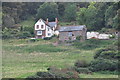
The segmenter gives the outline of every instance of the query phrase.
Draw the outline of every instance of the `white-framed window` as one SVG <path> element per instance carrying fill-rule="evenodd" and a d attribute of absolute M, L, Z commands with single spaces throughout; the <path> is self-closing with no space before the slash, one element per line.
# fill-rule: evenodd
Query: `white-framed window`
<path fill-rule="evenodd" d="M 72 36 L 72 32 L 68 32 L 68 36 L 71 37 Z"/>
<path fill-rule="evenodd" d="M 44 25 L 41 25 L 41 29 L 45 28 L 44 27 Z"/>
<path fill-rule="evenodd" d="M 51 33 L 48 33 L 48 36 L 51 36 Z"/>
<path fill-rule="evenodd" d="M 37 31 L 37 35 L 42 35 L 42 31 Z"/>
<path fill-rule="evenodd" d="M 38 26 L 37 24 L 36 29 L 39 29 L 39 25 Z"/>

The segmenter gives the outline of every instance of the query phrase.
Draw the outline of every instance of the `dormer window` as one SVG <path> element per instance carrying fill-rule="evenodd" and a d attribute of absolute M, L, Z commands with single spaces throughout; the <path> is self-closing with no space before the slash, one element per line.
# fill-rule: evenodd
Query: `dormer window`
<path fill-rule="evenodd" d="M 44 25 L 41 25 L 41 28 L 44 28 Z"/>
<path fill-rule="evenodd" d="M 39 25 L 38 24 L 36 28 L 39 29 Z"/>

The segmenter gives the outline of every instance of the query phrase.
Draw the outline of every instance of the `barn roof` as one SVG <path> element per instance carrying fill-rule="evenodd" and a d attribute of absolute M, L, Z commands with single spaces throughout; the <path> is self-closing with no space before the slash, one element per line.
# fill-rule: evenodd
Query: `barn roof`
<path fill-rule="evenodd" d="M 66 31 L 74 31 L 83 30 L 83 28 L 87 27 L 84 25 L 80 25 L 78 26 L 64 26 L 60 27 L 59 31 L 61 32 Z"/>
<path fill-rule="evenodd" d="M 50 22 L 47 24 L 51 27 L 53 27 L 58 24 L 55 22 Z"/>

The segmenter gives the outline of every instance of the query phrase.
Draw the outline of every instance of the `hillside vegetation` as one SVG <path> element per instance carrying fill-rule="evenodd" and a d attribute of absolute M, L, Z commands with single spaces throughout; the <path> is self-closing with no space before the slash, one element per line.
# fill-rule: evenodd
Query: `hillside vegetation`
<path fill-rule="evenodd" d="M 4 40 L 3 43 L 3 57 L 2 55 L 3 63 L 3 77 L 6 78 L 25 78 L 31 75 L 37 74 L 35 73 L 38 72 L 47 72 L 49 67 L 55 67 L 59 69 L 69 68 L 74 66 L 75 62 L 79 60 L 84 60 L 88 63 L 90 63 L 94 60 L 94 56 L 96 51 L 96 48 L 92 48 L 91 50 L 88 49 L 86 50 L 78 48 L 77 48 L 74 46 L 66 46 L 63 44 L 59 45 L 56 47 L 52 45 L 52 40 L 42 40 L 34 42 L 29 42 L 29 39 L 23 39 L 15 40 L 17 39 L 13 39 L 9 40 Z M 92 74 L 81 74 L 78 76 L 83 77 L 87 78 L 86 77 L 86 76 L 91 77 L 98 77 L 99 74 L 99 76 L 105 78 L 103 77 L 117 78 L 117 74 L 116 76 L 113 72 L 112 74 L 109 73 L 103 74 L 107 76 L 102 76 L 102 73 L 98 73 L 96 72 L 91 75 Z M 109 41 L 111 40 L 104 41 L 104 40 L 100 42 L 105 46 L 107 46 L 109 45 L 113 42 L 114 42 L 113 40 Z M 106 45 L 103 43 L 108 43 Z M 102 45 L 102 44 L 98 46 L 101 46 Z M 92 44 L 91 42 L 90 44 Z"/>

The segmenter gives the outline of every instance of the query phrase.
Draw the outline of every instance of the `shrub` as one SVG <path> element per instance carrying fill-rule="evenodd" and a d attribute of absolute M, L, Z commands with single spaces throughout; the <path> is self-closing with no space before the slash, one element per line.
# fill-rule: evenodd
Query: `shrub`
<path fill-rule="evenodd" d="M 98 49 L 95 53 L 94 59 L 96 59 L 100 57 L 107 59 L 118 59 L 119 57 L 118 52 L 119 51 L 111 47 L 107 47 L 109 48 L 102 49 Z"/>
<path fill-rule="evenodd" d="M 48 40 L 52 39 L 52 37 L 45 37 L 44 40 Z"/>
<path fill-rule="evenodd" d="M 76 68 L 75 70 L 79 73 L 89 74 L 93 73 L 87 68 Z"/>
<path fill-rule="evenodd" d="M 80 60 L 76 61 L 74 65 L 77 67 L 87 67 L 88 65 L 88 63 L 84 60 Z"/>
<path fill-rule="evenodd" d="M 30 32 L 26 31 L 22 31 L 22 32 L 17 33 L 17 38 L 22 39 L 23 39 L 27 38 L 31 36 Z"/>
<path fill-rule="evenodd" d="M 89 70 L 90 69 L 92 71 L 113 71 L 118 70 L 118 61 L 113 60 L 115 61 L 111 60 L 105 59 L 100 58 L 102 59 L 97 59 L 91 62 Z"/>
<path fill-rule="evenodd" d="M 53 74 L 49 72 L 37 72 L 37 76 L 41 77 L 42 78 L 55 78 L 55 74 Z"/>
<path fill-rule="evenodd" d="M 77 40 L 81 40 L 81 36 L 77 36 L 76 39 Z"/>

